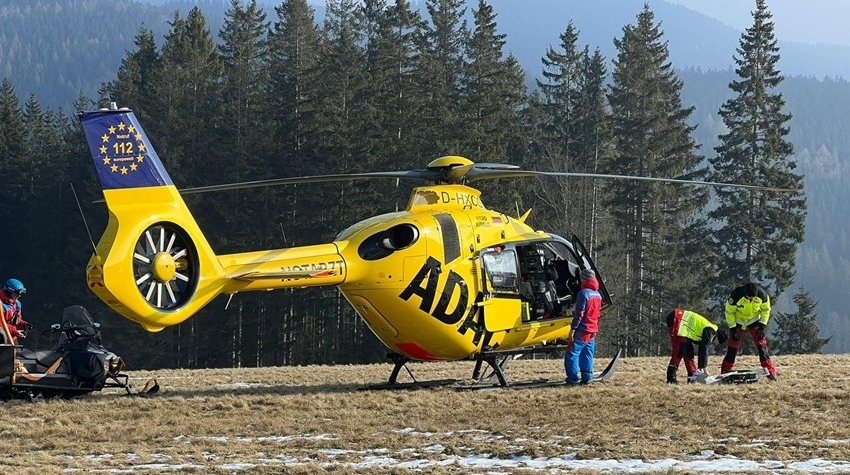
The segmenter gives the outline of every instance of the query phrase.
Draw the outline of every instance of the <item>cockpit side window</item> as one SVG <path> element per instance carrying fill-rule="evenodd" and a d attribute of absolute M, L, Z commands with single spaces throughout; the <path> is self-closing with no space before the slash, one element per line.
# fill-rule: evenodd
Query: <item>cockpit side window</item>
<path fill-rule="evenodd" d="M 517 288 L 518 274 L 517 257 L 515 251 L 511 250 L 497 250 L 487 252 L 482 254 L 482 260 L 486 277 L 489 284 L 494 291 L 501 292 L 509 291 L 516 292 Z"/>

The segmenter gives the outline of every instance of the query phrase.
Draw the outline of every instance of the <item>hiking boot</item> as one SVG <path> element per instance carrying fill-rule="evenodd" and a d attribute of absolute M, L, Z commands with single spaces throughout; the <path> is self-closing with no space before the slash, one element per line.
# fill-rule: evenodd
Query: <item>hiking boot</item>
<path fill-rule="evenodd" d="M 777 379 L 776 374 L 768 374 L 767 377 L 770 381 L 776 381 Z"/>
<path fill-rule="evenodd" d="M 667 383 L 672 384 L 676 384 L 678 383 L 676 375 L 677 369 L 677 367 L 673 366 L 668 366 L 667 371 Z"/>

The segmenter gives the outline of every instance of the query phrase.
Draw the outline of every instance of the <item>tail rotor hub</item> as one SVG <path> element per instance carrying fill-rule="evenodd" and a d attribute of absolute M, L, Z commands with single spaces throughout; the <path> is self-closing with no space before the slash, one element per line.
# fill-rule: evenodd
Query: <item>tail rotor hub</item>
<path fill-rule="evenodd" d="M 199 267 L 196 250 L 188 234 L 180 227 L 172 223 L 157 223 L 146 229 L 139 238 L 134 249 L 133 260 L 135 283 L 140 294 L 150 306 L 158 310 L 172 310 L 178 308 L 188 301 L 196 289 L 199 278 Z"/>
<path fill-rule="evenodd" d="M 174 279 L 177 272 L 176 262 L 173 256 L 167 252 L 157 252 L 152 260 L 151 272 L 154 278 L 155 279 L 160 282 L 168 282 Z"/>

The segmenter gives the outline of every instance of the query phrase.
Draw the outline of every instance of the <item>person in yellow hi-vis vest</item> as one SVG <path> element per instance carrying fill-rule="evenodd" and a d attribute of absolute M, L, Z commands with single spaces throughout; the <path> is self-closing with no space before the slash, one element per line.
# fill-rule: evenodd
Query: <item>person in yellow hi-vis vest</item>
<path fill-rule="evenodd" d="M 749 333 L 758 351 L 761 366 L 767 374 L 770 380 L 776 380 L 776 369 L 770 357 L 770 352 L 765 333 L 765 329 L 769 321 L 771 309 L 770 297 L 762 287 L 751 282 L 732 290 L 725 304 L 725 318 L 729 328 L 729 335 L 727 353 L 721 365 L 721 373 L 727 373 L 733 370 L 737 354 L 740 348 L 744 331 Z"/>
<path fill-rule="evenodd" d="M 727 333 L 698 313 L 692 311 L 676 308 L 665 317 L 672 346 L 672 354 L 667 370 L 667 382 L 673 384 L 678 383 L 676 375 L 680 362 L 684 359 L 687 372 L 689 378 L 699 371 L 707 375 L 708 357 L 708 348 L 710 344 L 723 344 L 727 338 Z M 694 361 L 694 343 L 699 345 L 697 362 Z"/>

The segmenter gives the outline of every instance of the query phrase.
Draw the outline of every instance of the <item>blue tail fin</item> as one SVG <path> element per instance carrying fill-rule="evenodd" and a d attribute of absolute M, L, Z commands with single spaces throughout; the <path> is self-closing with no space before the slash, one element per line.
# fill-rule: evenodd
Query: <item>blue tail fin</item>
<path fill-rule="evenodd" d="M 81 113 L 80 120 L 103 190 L 173 185 L 171 179 L 132 110 L 126 109 L 117 110 L 105 109 Z"/>

